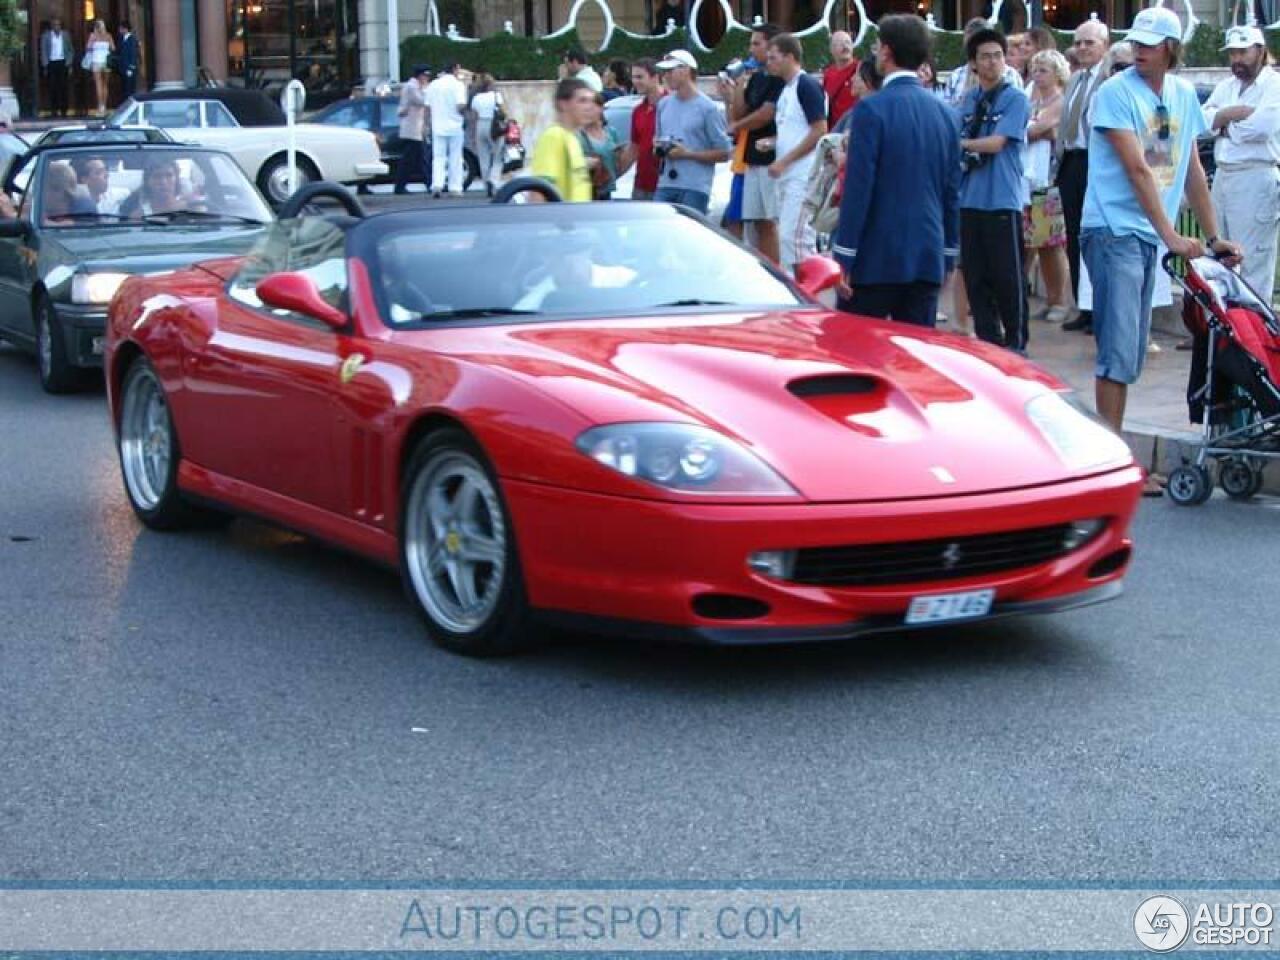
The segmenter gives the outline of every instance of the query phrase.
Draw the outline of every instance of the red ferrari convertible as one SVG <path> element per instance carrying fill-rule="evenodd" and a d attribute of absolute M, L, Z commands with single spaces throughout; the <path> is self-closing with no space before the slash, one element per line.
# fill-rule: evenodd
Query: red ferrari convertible
<path fill-rule="evenodd" d="M 1080 410 L 1061 384 L 1020 357 L 975 341 L 832 312 L 814 298 L 836 280 L 826 260 L 803 263 L 799 286 L 691 213 L 664 204 L 543 204 L 283 218 L 246 257 L 207 262 L 171 275 L 127 279 L 111 306 L 106 354 L 108 392 L 127 496 L 145 525 L 167 530 L 212 513 L 260 516 L 395 566 L 436 642 L 476 656 L 511 651 L 547 620 L 609 631 L 729 644 L 828 639 L 1080 606 L 1119 595 L 1131 552 L 1128 530 L 1143 479 L 1124 442 Z"/>

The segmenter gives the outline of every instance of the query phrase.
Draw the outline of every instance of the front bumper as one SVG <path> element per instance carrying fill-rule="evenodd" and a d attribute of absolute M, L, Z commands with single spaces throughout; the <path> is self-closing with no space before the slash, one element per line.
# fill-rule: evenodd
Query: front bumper
<path fill-rule="evenodd" d="M 354 168 L 357 179 L 365 179 L 376 178 L 385 176 L 389 173 L 390 168 L 386 162 L 380 161 L 372 161 L 356 163 Z"/>
<path fill-rule="evenodd" d="M 92 368 L 101 368 L 103 364 L 103 349 L 107 316 L 107 304 L 90 304 L 84 305 L 60 303 L 55 305 L 54 311 L 60 328 L 68 362 L 77 367 Z"/>
<path fill-rule="evenodd" d="M 550 620 L 635 635 L 663 636 L 707 643 L 768 643 L 807 639 L 838 639 L 902 628 L 912 598 L 994 588 L 990 617 L 1055 611 L 1109 599 L 1119 594 L 1131 544 L 1127 531 L 1140 495 L 1142 472 L 1135 466 L 1104 475 L 1040 488 L 940 499 L 864 503 L 749 506 L 655 502 L 597 495 L 507 480 L 503 484 L 515 530 L 530 604 Z M 991 574 L 893 586 L 853 587 L 802 584 L 766 577 L 747 568 L 747 556 L 755 551 L 933 539 L 1067 523 L 1093 517 L 1107 517 L 1107 528 L 1084 546 L 1042 564 Z M 703 616 L 695 611 L 695 601 L 708 595 L 748 601 L 764 612 L 747 617 Z"/>

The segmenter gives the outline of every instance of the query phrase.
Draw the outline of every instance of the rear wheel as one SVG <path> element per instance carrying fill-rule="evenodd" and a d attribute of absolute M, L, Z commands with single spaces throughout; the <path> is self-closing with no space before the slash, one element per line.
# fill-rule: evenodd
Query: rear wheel
<path fill-rule="evenodd" d="M 259 173 L 257 180 L 259 188 L 268 201 L 277 206 L 287 200 L 293 191 L 289 190 L 289 168 L 286 156 L 276 156 L 265 163 Z M 308 159 L 298 155 L 297 160 L 297 176 L 294 186 L 295 190 L 319 179 L 318 173 Z"/>
<path fill-rule="evenodd" d="M 1183 506 L 1194 506 L 1204 504 L 1212 494 L 1212 479 L 1206 467 L 1195 465 L 1183 465 L 1174 469 L 1168 476 L 1166 490 L 1174 503 Z"/>
<path fill-rule="evenodd" d="M 200 509 L 184 501 L 179 492 L 176 480 L 181 457 L 178 440 L 162 385 L 150 362 L 141 356 L 130 365 L 123 382 L 120 424 L 118 432 L 118 449 L 126 492 L 133 509 L 142 522 L 153 529 L 168 530 L 189 526 L 207 517 L 222 519 L 225 515 Z"/>
<path fill-rule="evenodd" d="M 1261 490 L 1264 474 L 1246 458 L 1232 458 L 1221 463 L 1219 467 L 1219 484 L 1225 493 L 1233 499 L 1244 500 L 1252 498 Z"/>
<path fill-rule="evenodd" d="M 451 428 L 434 432 L 425 439 L 413 455 L 406 470 L 401 518 L 401 565 L 406 590 L 426 620 L 433 639 L 449 650 L 471 656 L 494 656 L 512 653 L 530 643 L 530 617 L 512 527 L 495 475 L 479 447 L 464 431 Z"/>
<path fill-rule="evenodd" d="M 37 364 L 42 388 L 50 394 L 62 394 L 74 391 L 82 383 L 80 371 L 71 364 L 68 358 L 65 341 L 52 304 L 48 297 L 42 294 L 37 299 L 34 310 Z"/>

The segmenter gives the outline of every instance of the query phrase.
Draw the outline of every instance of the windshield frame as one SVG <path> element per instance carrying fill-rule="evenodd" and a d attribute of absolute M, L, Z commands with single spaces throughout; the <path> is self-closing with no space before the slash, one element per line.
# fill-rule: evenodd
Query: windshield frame
<path fill-rule="evenodd" d="M 369 269 L 371 291 L 381 327 L 395 332 L 448 329 L 463 327 L 525 325 L 593 320 L 746 313 L 817 311 L 825 308 L 802 290 L 795 280 L 758 252 L 696 212 L 669 204 L 617 202 L 608 203 L 515 205 L 488 204 L 449 208 L 445 211 L 415 211 L 380 214 L 364 221 L 352 229 L 351 254 L 364 262 Z M 391 306 L 381 274 L 380 245 L 386 238 L 400 233 L 433 228 L 447 230 L 459 224 L 458 212 L 466 210 L 466 224 L 499 224 L 535 218 L 557 225 L 613 222 L 628 219 L 643 220 L 684 217 L 742 251 L 792 295 L 795 302 L 789 304 L 763 303 L 704 304 L 611 309 L 602 307 L 462 318 L 443 318 L 396 322 L 390 320 Z"/>
<path fill-rule="evenodd" d="M 110 143 L 98 144 L 49 145 L 35 148 L 9 170 L 3 187 L 9 193 L 21 192 L 20 212 L 39 230 L 137 228 L 164 229 L 202 227 L 221 229 L 232 227 L 260 228 L 275 223 L 275 216 L 255 186 L 227 152 L 188 144 Z M 263 218 L 252 223 L 239 219 L 245 215 L 227 212 L 225 217 L 202 222 L 192 219 L 175 218 L 172 224 L 144 218 L 118 218 L 106 213 L 99 220 L 86 217 L 61 223 L 45 221 L 44 181 L 51 162 L 72 162 L 76 157 L 104 156 L 119 157 L 145 155 L 147 159 L 166 156 L 176 160 L 187 159 L 205 169 L 206 176 L 212 173 L 221 185 L 234 177 L 246 198 L 252 198 L 254 210 L 247 211 Z M 31 171 L 24 188 L 18 188 L 17 179 L 28 167 Z M 209 169 L 213 163 L 218 163 L 218 169 Z"/>

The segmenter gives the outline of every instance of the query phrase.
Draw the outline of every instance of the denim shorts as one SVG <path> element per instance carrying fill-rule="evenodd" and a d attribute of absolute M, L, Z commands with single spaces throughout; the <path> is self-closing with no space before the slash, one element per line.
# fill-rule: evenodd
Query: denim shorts
<path fill-rule="evenodd" d="M 1153 292 L 1157 266 L 1157 246 L 1132 235 L 1117 236 L 1106 228 L 1090 228 L 1082 231 L 1080 237 L 1081 253 L 1088 270 L 1093 292 L 1093 329 L 1097 344 L 1096 377 L 1123 384 L 1134 384 L 1141 374 L 1146 355 L 1151 322 Z"/>
<path fill-rule="evenodd" d="M 658 202 L 665 202 L 685 205 L 705 215 L 708 211 L 710 198 L 709 194 L 699 191 L 664 186 L 660 186 L 655 192 L 654 200 Z"/>

